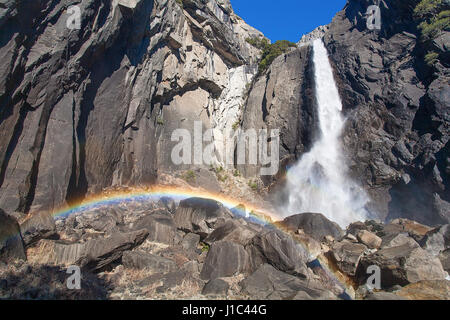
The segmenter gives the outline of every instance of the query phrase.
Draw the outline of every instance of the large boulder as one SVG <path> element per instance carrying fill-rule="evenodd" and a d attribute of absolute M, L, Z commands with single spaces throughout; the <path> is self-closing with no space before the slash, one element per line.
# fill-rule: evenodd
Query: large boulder
<path fill-rule="evenodd" d="M 227 222 L 220 226 L 211 233 L 204 241 L 205 243 L 210 244 L 217 241 L 224 240 L 234 242 L 246 246 L 250 241 L 256 234 L 257 232 L 249 227 L 245 226 L 241 223 L 235 220 L 228 220 Z"/>
<path fill-rule="evenodd" d="M 200 275 L 201 279 L 207 280 L 224 277 L 229 277 L 239 275 L 237 274 L 248 272 L 250 269 L 250 263 L 248 254 L 243 246 L 232 242 L 224 241 L 219 241 L 212 244 L 209 250 Z"/>
<path fill-rule="evenodd" d="M 300 229 L 302 229 L 304 233 L 312 237 L 318 241 L 322 241 L 327 236 L 331 236 L 336 239 L 338 239 L 343 236 L 343 232 L 339 225 L 333 222 L 328 219 L 323 215 L 319 213 L 301 213 L 303 214 L 294 215 L 287 218 L 283 220 L 282 225 L 294 232 Z"/>
<path fill-rule="evenodd" d="M 226 296 L 229 288 L 229 284 L 225 281 L 221 279 L 217 278 L 209 281 L 204 287 L 202 291 L 203 296 L 204 295 L 222 295 Z"/>
<path fill-rule="evenodd" d="M 450 300 L 450 281 L 444 280 L 430 280 L 426 281 L 421 281 L 416 283 L 410 284 L 395 293 L 396 295 L 412 300 Z"/>
<path fill-rule="evenodd" d="M 124 267 L 134 269 L 140 270 L 147 269 L 148 271 L 164 273 L 176 271 L 178 269 L 176 263 L 169 259 L 152 254 L 141 251 L 127 251 L 123 253 L 122 260 Z"/>
<path fill-rule="evenodd" d="M 359 242 L 360 242 L 368 247 L 368 248 L 373 249 L 377 249 L 381 246 L 382 242 L 382 239 L 373 233 L 369 231 L 365 230 L 360 230 L 357 234 L 356 236 Z"/>
<path fill-rule="evenodd" d="M 133 229 L 136 230 L 146 229 L 148 232 L 148 240 L 161 243 L 172 245 L 177 242 L 178 238 L 177 233 L 177 229 L 174 222 L 172 217 L 167 215 L 161 214 L 154 214 L 143 217 L 133 224 Z"/>
<path fill-rule="evenodd" d="M 412 247 L 419 247 L 419 245 L 413 238 L 408 235 L 408 233 L 400 233 L 398 234 L 392 233 L 386 235 L 382 238 L 382 242 L 381 247 L 384 248 L 389 248 L 401 246 L 407 244 L 408 244 Z"/>
<path fill-rule="evenodd" d="M 299 299 L 318 299 L 322 300 L 329 299 L 336 299 L 336 297 L 329 291 L 321 289 L 311 283 L 294 276 L 282 272 L 276 269 L 272 266 L 268 264 L 262 264 L 255 272 L 240 283 L 243 293 L 248 294 L 253 299 L 267 299 L 274 300 Z"/>
<path fill-rule="evenodd" d="M 124 252 L 130 250 L 142 244 L 148 235 L 148 231 L 144 229 L 139 231 L 124 233 L 116 233 L 107 238 L 101 239 L 93 239 L 83 243 L 75 243 L 69 244 L 61 241 L 41 240 L 34 249 L 42 254 L 35 256 L 36 262 L 44 264 L 67 266 L 76 265 L 82 268 L 92 271 L 100 269 L 122 258 Z"/>
<path fill-rule="evenodd" d="M 381 284 L 382 288 L 389 288 L 395 285 L 399 285 L 403 286 L 423 280 L 443 280 L 446 276 L 441 263 L 438 258 L 433 256 L 421 248 L 408 243 L 400 246 L 389 248 L 385 248 L 367 256 L 362 257 L 357 271 L 357 275 L 361 282 L 367 281 L 367 270 L 369 266 L 375 265 L 381 268 Z"/>
<path fill-rule="evenodd" d="M 445 250 L 450 248 L 450 224 L 445 225 L 430 231 L 426 234 L 420 243 L 422 247 L 430 253 L 436 256 Z"/>
<path fill-rule="evenodd" d="M 222 224 L 227 220 L 232 218 L 231 212 L 218 202 L 213 200 L 200 198 L 190 198 L 185 200 L 181 201 L 175 213 L 174 220 L 176 227 L 186 232 L 190 232 L 198 234 L 204 239 L 216 228 Z"/>
<path fill-rule="evenodd" d="M 40 212 L 38 213 L 32 214 L 23 221 L 20 226 L 21 231 L 22 235 L 25 245 L 29 245 L 34 243 L 42 239 L 48 239 L 57 236 L 55 222 L 52 215 L 46 212 Z"/>
<path fill-rule="evenodd" d="M 255 236 L 247 247 L 246 247 L 251 256 L 252 271 L 257 269 L 260 265 L 266 263 L 270 264 L 279 270 L 306 278 L 309 274 L 306 265 L 310 258 L 308 253 L 301 245 L 297 243 L 288 235 L 278 230 L 271 230 Z"/>
<path fill-rule="evenodd" d="M 365 245 L 358 243 L 354 243 L 347 241 L 339 242 L 333 244 L 331 250 L 331 255 L 339 269 L 343 272 L 353 277 L 356 273 L 359 262 L 364 253 L 368 249 Z"/>
<path fill-rule="evenodd" d="M 12 217 L 8 215 L 0 208 L 0 262 L 7 262 L 12 261 L 18 259 L 22 260 L 26 260 L 26 256 L 25 252 L 22 238 L 19 225 L 17 221 Z"/>

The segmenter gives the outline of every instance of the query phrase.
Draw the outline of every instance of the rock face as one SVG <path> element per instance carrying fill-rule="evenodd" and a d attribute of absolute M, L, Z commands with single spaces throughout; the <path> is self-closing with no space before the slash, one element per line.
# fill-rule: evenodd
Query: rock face
<path fill-rule="evenodd" d="M 23 241 L 20 231 L 19 225 L 16 220 L 12 217 L 8 216 L 4 211 L 0 209 L 0 262 L 8 263 L 9 261 L 18 260 L 26 260 Z"/>
<path fill-rule="evenodd" d="M 127 185 L 148 184 L 155 181 L 159 173 L 186 169 L 193 166 L 179 166 L 172 163 L 171 152 L 176 143 L 171 140 L 173 129 L 185 129 L 193 133 L 195 121 L 200 121 L 205 129 L 213 129 L 218 154 L 223 151 L 219 147 L 221 132 L 232 127 L 240 117 L 243 100 L 242 91 L 257 71 L 255 65 L 261 52 L 246 42 L 247 38 L 264 36 L 234 14 L 229 1 L 199 0 L 176 1 L 170 0 L 113 1 L 107 4 L 92 0 L 80 2 L 71 0 L 55 3 L 50 0 L 35 2 L 3 1 L 0 16 L 2 35 L 0 48 L 0 207 L 10 212 L 27 212 L 51 211 L 71 200 L 113 185 Z M 72 4 L 80 8 L 80 30 L 69 24 L 73 17 L 68 9 Z M 195 163 L 196 168 L 205 165 Z"/>
<path fill-rule="evenodd" d="M 414 0 L 398 1 L 386 1 L 381 4 L 381 30 L 369 30 L 366 26 L 366 10 L 374 2 L 367 0 L 360 1 L 350 0 L 345 8 L 335 16 L 324 37 L 335 71 L 347 119 L 347 127 L 343 139 L 349 159 L 354 178 L 367 188 L 372 198 L 371 209 L 382 218 L 392 219 L 403 217 L 430 225 L 448 223 L 450 194 L 449 173 L 449 112 L 448 103 L 450 95 L 448 61 L 444 57 L 433 70 L 424 63 L 424 55 L 431 50 L 444 54 L 447 48 L 428 47 L 421 40 L 417 25 L 420 21 L 413 19 L 413 11 L 418 2 Z M 448 49 L 448 32 L 444 32 L 442 39 L 446 39 Z"/>

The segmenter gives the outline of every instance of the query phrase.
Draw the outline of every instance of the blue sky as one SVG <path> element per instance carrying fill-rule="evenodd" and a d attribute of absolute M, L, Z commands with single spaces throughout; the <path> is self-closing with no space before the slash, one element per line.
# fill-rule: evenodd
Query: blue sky
<path fill-rule="evenodd" d="M 302 34 L 308 33 L 320 25 L 328 24 L 337 12 L 341 10 L 346 4 L 346 0 L 231 0 L 234 11 L 250 25 L 263 32 L 266 37 L 273 41 L 286 39 L 296 43 L 301 38 Z"/>

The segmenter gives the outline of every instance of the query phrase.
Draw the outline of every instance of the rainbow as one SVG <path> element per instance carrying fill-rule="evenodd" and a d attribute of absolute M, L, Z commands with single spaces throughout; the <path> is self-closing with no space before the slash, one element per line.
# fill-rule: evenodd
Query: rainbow
<path fill-rule="evenodd" d="M 177 201 L 193 197 L 203 198 L 217 201 L 229 209 L 245 206 L 245 212 L 240 209 L 235 209 L 242 212 L 243 215 L 248 215 L 249 212 L 262 223 L 268 223 L 273 224 L 274 221 L 283 220 L 278 215 L 271 212 L 264 208 L 259 207 L 247 201 L 240 201 L 222 194 L 209 192 L 202 189 L 192 189 L 169 186 L 152 186 L 144 188 L 136 188 L 114 191 L 107 191 L 98 195 L 89 196 L 82 201 L 70 206 L 66 206 L 51 212 L 55 219 L 64 218 L 73 214 L 92 210 L 104 206 L 109 206 L 129 202 L 150 202 L 157 201 L 163 197 L 169 197 Z"/>
<path fill-rule="evenodd" d="M 270 226 L 285 232 L 281 226 L 275 222 L 283 220 L 280 216 L 247 201 L 236 200 L 223 194 L 209 192 L 202 189 L 192 189 L 170 186 L 160 185 L 140 188 L 132 188 L 120 190 L 109 190 L 97 195 L 88 196 L 82 201 L 70 206 L 66 206 L 56 210 L 51 213 L 55 220 L 62 219 L 74 214 L 79 214 L 99 208 L 107 206 L 115 206 L 132 202 L 153 202 L 157 201 L 163 197 L 169 197 L 176 201 L 194 197 L 208 199 L 217 201 L 229 209 L 233 209 L 234 213 L 238 212 L 239 215 L 249 217 L 255 222 L 265 226 Z M 328 266 L 327 261 L 323 261 L 319 256 L 317 259 L 326 273 L 331 277 L 333 281 L 345 289 L 347 286 L 336 275 Z M 308 252 L 306 246 L 297 241 L 304 249 Z M 30 213 L 29 217 L 34 215 Z"/>

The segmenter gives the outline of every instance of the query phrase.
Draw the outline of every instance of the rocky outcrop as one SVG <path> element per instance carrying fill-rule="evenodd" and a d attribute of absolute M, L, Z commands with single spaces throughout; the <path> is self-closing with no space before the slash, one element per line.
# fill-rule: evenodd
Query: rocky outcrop
<path fill-rule="evenodd" d="M 26 255 L 24 250 L 24 246 L 20 230 L 19 225 L 16 220 L 12 217 L 7 215 L 4 211 L 0 209 L 0 222 L 1 220 L 0 229 L 0 262 L 8 263 L 8 262 L 16 260 L 26 260 Z"/>
<path fill-rule="evenodd" d="M 56 226 L 54 220 L 52 216 L 45 212 L 42 212 L 31 215 L 20 225 L 22 235 L 25 245 L 29 245 L 41 239 L 46 239 L 51 238 L 56 236 Z"/>
<path fill-rule="evenodd" d="M 300 229 L 306 234 L 310 236 L 318 241 L 323 241 L 326 236 L 331 236 L 336 239 L 343 237 L 343 232 L 339 225 L 329 220 L 323 215 L 319 213 L 302 213 L 304 214 L 294 215 L 289 217 L 283 220 L 281 224 L 283 226 L 294 232 Z"/>
<path fill-rule="evenodd" d="M 221 204 L 213 200 L 210 200 L 198 198 L 192 198 L 181 201 L 174 215 L 174 220 L 176 227 L 182 230 L 198 234 L 203 238 L 205 238 L 212 232 L 214 228 L 219 226 L 232 217 L 232 213 Z"/>
<path fill-rule="evenodd" d="M 2 33 L 0 52 L 0 207 L 10 212 L 27 212 L 51 211 L 71 201 L 113 185 L 133 185 L 154 183 L 159 173 L 195 167 L 204 167 L 203 163 L 184 166 L 174 165 L 171 160 L 171 149 L 177 144 L 170 139 L 174 129 L 186 129 L 193 134 L 195 120 L 202 122 L 204 129 L 214 129 L 214 141 L 220 141 L 219 134 L 232 126 L 240 118 L 243 101 L 243 89 L 256 72 L 255 64 L 261 52 L 245 41 L 250 37 L 262 37 L 261 33 L 249 26 L 234 13 L 228 0 L 220 1 L 187 0 L 182 2 L 171 0 L 114 1 L 107 3 L 95 1 L 60 1 L 43 0 L 35 2 L 7 1 L 2 7 L 0 18 Z M 80 10 L 80 29 L 74 28 L 69 23 L 73 17 L 68 9 L 75 4 Z M 222 152 L 217 143 L 217 155 Z M 218 156 L 217 163 L 223 160 Z"/>
<path fill-rule="evenodd" d="M 335 71 L 347 119 L 347 127 L 343 138 L 353 177 L 366 187 L 372 198 L 371 209 L 382 219 L 406 218 L 430 225 L 447 223 L 450 219 L 448 205 L 450 200 L 448 160 L 449 120 L 448 103 L 450 92 L 448 70 L 448 61 L 443 60 L 434 70 L 425 64 L 424 55 L 430 50 L 420 39 L 419 22 L 413 16 L 413 10 L 419 1 L 385 1 L 380 4 L 381 14 L 381 30 L 369 30 L 366 25 L 366 10 L 373 2 L 368 0 L 360 1 L 350 0 L 344 9 L 336 15 L 324 37 Z"/>

